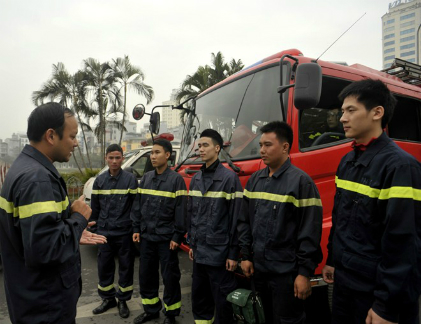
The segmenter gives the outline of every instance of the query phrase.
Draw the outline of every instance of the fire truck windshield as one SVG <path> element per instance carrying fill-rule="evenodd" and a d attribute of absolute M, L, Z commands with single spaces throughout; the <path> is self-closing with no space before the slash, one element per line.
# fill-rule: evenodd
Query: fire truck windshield
<path fill-rule="evenodd" d="M 260 134 L 258 129 L 270 121 L 282 119 L 280 96 L 277 92 L 277 88 L 280 84 L 280 74 L 279 64 L 239 78 L 198 98 L 195 103 L 195 109 L 185 115 L 185 125 L 182 142 L 180 161 L 184 161 L 189 156 L 196 156 L 197 140 L 204 129 L 211 128 L 217 130 L 223 138 L 226 145 L 225 149 L 233 160 L 241 160 L 259 158 L 259 143 Z M 192 160 L 185 163 L 197 163 Z"/>

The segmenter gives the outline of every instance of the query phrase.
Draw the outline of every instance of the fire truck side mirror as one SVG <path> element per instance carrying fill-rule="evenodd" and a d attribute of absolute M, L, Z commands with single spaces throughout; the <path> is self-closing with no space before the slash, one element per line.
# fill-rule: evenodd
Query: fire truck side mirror
<path fill-rule="evenodd" d="M 143 104 L 137 104 L 133 109 L 132 115 L 135 120 L 139 120 L 142 119 L 145 113 L 145 108 Z"/>
<path fill-rule="evenodd" d="M 160 116 L 159 112 L 153 112 L 150 118 L 150 127 L 149 125 L 150 130 L 152 133 L 157 134 L 159 133 L 160 123 Z"/>
<path fill-rule="evenodd" d="M 316 63 L 303 63 L 298 65 L 296 73 L 296 79 L 294 95 L 294 104 L 296 108 L 302 110 L 311 108 L 316 107 L 319 102 L 321 94 L 322 80 L 322 71 L 320 66 Z"/>

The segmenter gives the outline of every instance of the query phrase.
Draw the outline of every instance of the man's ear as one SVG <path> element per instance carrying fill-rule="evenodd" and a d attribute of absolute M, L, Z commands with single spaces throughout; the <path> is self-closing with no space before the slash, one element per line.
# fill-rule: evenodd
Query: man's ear
<path fill-rule="evenodd" d="M 168 161 L 171 155 L 170 152 L 165 152 L 165 154 Z"/>
<path fill-rule="evenodd" d="M 52 129 L 51 128 L 49 129 L 44 133 L 44 137 L 47 142 L 52 145 L 54 144 L 55 135 L 56 136 L 57 136 L 56 132 Z"/>
<path fill-rule="evenodd" d="M 383 118 L 384 114 L 384 107 L 382 106 L 377 106 L 372 109 L 373 113 L 373 119 L 374 121 L 381 120 Z"/>
<path fill-rule="evenodd" d="M 284 154 L 288 154 L 290 145 L 289 144 L 288 142 L 284 142 L 282 146 L 283 146 L 283 152 Z"/>

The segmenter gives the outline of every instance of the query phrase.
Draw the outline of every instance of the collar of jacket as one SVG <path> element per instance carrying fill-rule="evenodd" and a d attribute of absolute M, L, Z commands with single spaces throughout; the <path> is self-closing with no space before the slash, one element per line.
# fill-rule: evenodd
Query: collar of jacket
<path fill-rule="evenodd" d="M 215 172 L 217 168 L 220 163 L 219 159 L 217 159 L 208 167 L 206 167 L 206 163 L 203 164 L 200 169 L 203 172 L 208 173 Z"/>
<path fill-rule="evenodd" d="M 167 178 L 169 174 L 171 169 L 168 167 L 167 167 L 162 174 L 158 174 L 155 169 L 153 174 L 153 178 L 157 179 L 161 181 L 166 181 Z"/>
<path fill-rule="evenodd" d="M 216 167 L 214 176 L 213 177 L 213 181 L 219 180 L 223 180 L 223 172 L 225 168 L 219 161 L 219 158 L 217 161 L 219 162 Z M 197 174 L 196 179 L 196 180 L 200 180 L 201 179 L 203 174 L 203 170 L 202 170 Z"/>
<path fill-rule="evenodd" d="M 272 176 L 272 177 L 277 178 L 281 176 L 291 165 L 291 163 L 289 157 L 284 163 Z M 268 165 L 260 175 L 259 177 L 262 178 L 268 178 L 269 176 L 270 171 Z"/>
<path fill-rule="evenodd" d="M 367 166 L 369 165 L 371 161 L 378 153 L 381 150 L 392 141 L 387 135 L 384 131 L 380 137 L 370 144 L 364 152 L 358 156 L 357 155 L 355 151 L 350 152 L 350 157 L 348 161 L 346 162 L 355 162 L 355 166 L 360 164 L 366 167 Z"/>
<path fill-rule="evenodd" d="M 120 168 L 119 172 L 116 176 L 112 176 L 109 171 L 108 169 L 107 176 L 108 174 L 108 179 L 114 179 L 119 180 L 119 179 L 123 172 L 122 168 Z"/>
<path fill-rule="evenodd" d="M 24 148 L 23 147 L 22 153 L 34 159 L 44 166 L 46 168 L 58 178 L 59 178 L 60 180 L 61 176 L 55 167 L 47 157 L 33 146 L 27 144 Z"/>

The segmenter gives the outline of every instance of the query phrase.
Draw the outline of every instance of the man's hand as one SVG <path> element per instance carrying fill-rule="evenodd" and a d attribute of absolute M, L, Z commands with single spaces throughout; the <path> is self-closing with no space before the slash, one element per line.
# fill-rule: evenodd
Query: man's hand
<path fill-rule="evenodd" d="M 241 261 L 241 268 L 244 274 L 247 278 L 251 277 L 254 273 L 254 267 L 252 262 L 250 261 Z"/>
<path fill-rule="evenodd" d="M 83 195 L 76 200 L 72 203 L 71 208 L 71 213 L 77 213 L 81 214 L 87 221 L 90 218 L 92 211 L 90 207 L 85 203 L 85 196 Z"/>
<path fill-rule="evenodd" d="M 140 242 L 140 233 L 134 233 L 132 239 L 133 237 L 133 242 Z"/>
<path fill-rule="evenodd" d="M 384 319 L 378 315 L 370 308 L 370 309 L 368 312 L 368 314 L 365 323 L 368 324 L 398 324 L 395 322 L 391 322 Z"/>
<path fill-rule="evenodd" d="M 311 294 L 311 287 L 310 280 L 309 278 L 302 275 L 298 275 L 295 280 L 294 285 L 294 296 L 300 299 L 304 300 L 310 296 Z"/>
<path fill-rule="evenodd" d="M 231 271 L 235 271 L 235 270 L 237 267 L 238 262 L 234 260 L 228 259 L 226 261 L 226 270 Z"/>
<path fill-rule="evenodd" d="M 335 268 L 327 265 L 325 265 L 322 271 L 323 279 L 325 282 L 329 284 L 334 283 L 334 274 Z"/>
<path fill-rule="evenodd" d="M 174 241 L 170 241 L 170 250 L 176 250 L 178 248 L 179 244 Z"/>
<path fill-rule="evenodd" d="M 189 251 L 189 259 L 193 261 L 194 260 L 193 251 L 191 248 Z"/>
<path fill-rule="evenodd" d="M 80 244 L 85 245 L 94 245 L 107 243 L 107 240 L 105 236 L 100 235 L 93 233 L 90 232 L 85 229 L 82 233 L 81 239 L 80 240 Z"/>

